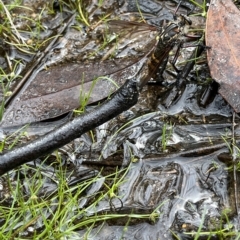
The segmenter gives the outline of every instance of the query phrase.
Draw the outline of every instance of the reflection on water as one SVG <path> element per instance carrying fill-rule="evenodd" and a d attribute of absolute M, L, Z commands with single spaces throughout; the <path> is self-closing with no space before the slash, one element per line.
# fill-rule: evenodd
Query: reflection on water
<path fill-rule="evenodd" d="M 169 230 L 180 233 L 185 231 L 196 230 L 202 225 L 204 231 L 210 228 L 215 229 L 221 224 L 220 220 L 221 216 L 221 210 L 229 208 L 234 210 L 234 206 L 231 205 L 229 199 L 226 165 L 219 160 L 218 156 L 227 150 L 223 149 L 208 155 L 200 157 L 181 157 L 173 155 L 163 158 L 142 159 L 132 165 L 126 177 L 127 181 L 119 188 L 119 194 L 124 204 L 124 208 L 132 209 L 133 212 L 137 212 L 141 209 L 149 209 L 153 210 L 159 206 L 160 217 L 156 224 L 144 223 L 134 226 L 128 226 L 128 231 L 124 233 L 124 226 L 109 226 L 106 224 L 97 235 L 96 239 L 119 239 L 124 234 L 125 239 L 170 239 L 171 233 Z M 213 162 L 217 167 L 211 171 Z M 99 229 L 94 229 L 93 234 L 99 231 Z M 106 238 L 106 232 L 112 237 Z"/>
<path fill-rule="evenodd" d="M 223 212 L 228 211 L 230 217 L 236 215 L 236 201 L 234 193 L 233 174 L 228 168 L 231 163 L 231 157 L 223 139 L 230 139 L 232 135 L 231 110 L 227 104 L 217 95 L 213 101 L 205 108 L 199 106 L 197 96 L 192 96 L 191 103 L 187 97 L 181 98 L 171 107 L 164 112 L 157 111 L 138 116 L 138 110 L 142 108 L 141 102 L 122 117 L 108 122 L 97 129 L 97 141 L 93 144 L 94 148 L 89 147 L 92 151 L 92 162 L 100 161 L 112 163 L 112 157 L 118 153 L 122 154 L 123 163 L 127 165 L 133 156 L 139 160 L 131 164 L 131 168 L 125 178 L 126 182 L 121 185 L 117 193 L 121 197 L 122 205 L 118 199 L 113 204 L 119 212 L 130 211 L 137 213 L 148 211 L 150 212 L 159 207 L 160 218 L 154 224 L 150 221 L 143 223 L 129 225 L 126 232 L 124 223 L 105 225 L 93 230 L 92 235 L 96 239 L 146 239 L 172 239 L 172 231 L 181 239 L 194 239 L 189 235 L 185 235 L 202 227 L 202 231 L 214 231 L 227 225 L 223 217 Z M 99 212 L 109 209 L 109 202 L 105 201 L 96 208 Z M 79 152 L 83 162 L 89 163 L 90 155 Z M 192 91 L 192 87 L 186 87 L 183 95 L 189 96 Z M 183 113 L 185 121 L 179 121 L 175 113 Z M 86 147 L 86 135 L 77 140 Z M 125 124 L 119 125 L 119 119 L 122 120 L 125 116 L 129 119 Z M 235 128 L 235 138 L 239 139 L 239 130 Z M 203 120 L 202 115 L 208 116 L 207 123 Z M 183 106 L 187 106 L 187 111 Z M 82 235 L 83 231 L 78 233 Z"/>
<path fill-rule="evenodd" d="M 201 227 L 203 231 L 212 231 L 226 226 L 227 220 L 222 218 L 222 212 L 228 210 L 233 226 L 238 229 L 237 219 L 235 219 L 237 200 L 235 194 L 233 173 L 227 169 L 232 165 L 228 149 L 224 144 L 224 139 L 230 142 L 234 131 L 236 141 L 240 137 L 239 127 L 233 130 L 232 117 L 232 110 L 220 95 L 216 94 L 212 95 L 212 100 L 203 106 L 200 100 L 205 88 L 204 84 L 207 77 L 201 78 L 199 70 L 198 81 L 189 81 L 176 99 L 171 99 L 171 87 L 168 91 L 162 86 L 149 86 L 144 89 L 138 104 L 118 117 L 94 129 L 94 142 L 89 134 L 85 134 L 60 150 L 63 162 L 69 172 L 69 179 L 65 179 L 69 186 L 74 186 L 91 178 L 97 176 L 97 181 L 88 186 L 84 192 L 83 196 L 94 196 L 106 185 L 106 177 L 100 170 L 102 166 L 111 168 L 111 173 L 115 171 L 115 165 L 124 168 L 130 164 L 130 168 L 118 189 L 118 198 L 113 198 L 110 205 L 109 197 L 103 198 L 95 208 L 87 208 L 90 201 L 88 197 L 81 199 L 78 203 L 79 209 L 86 209 L 86 215 L 91 216 L 98 212 L 150 213 L 156 208 L 159 213 L 159 219 L 154 223 L 151 219 L 147 221 L 139 220 L 139 222 L 131 221 L 127 223 L 120 220 L 115 222 L 106 222 L 90 232 L 88 239 L 173 239 L 173 232 L 181 239 L 194 239 L 189 235 L 184 234 L 197 230 Z M 40 177 L 35 181 L 42 181 L 42 186 L 39 190 L 40 197 L 46 198 L 57 193 L 58 185 L 57 171 L 52 164 L 41 165 L 37 162 L 28 164 L 34 168 L 41 169 Z M 155 19 L 156 26 L 160 20 L 172 18 L 172 13 L 154 1 L 143 1 L 138 1 L 141 11 L 145 12 L 150 23 L 154 23 L 154 19 L 149 16 L 150 12 L 157 15 Z M 34 124 L 28 128 L 28 133 L 32 135 L 43 134 L 69 120 L 69 115 L 51 123 L 43 122 Z M 82 42 L 86 36 L 81 35 L 83 39 L 74 31 L 74 35 L 69 36 L 69 40 L 80 53 L 94 50 L 93 46 L 87 44 L 83 49 Z M 131 1 L 127 4 L 120 0 L 121 6 L 121 13 L 125 11 L 138 11 L 135 1 Z M 25 176 L 32 176 L 30 171 L 21 178 L 23 191 L 26 196 L 31 196 L 31 192 L 26 181 Z M 0 182 L 0 199 L 6 199 L 7 184 L 3 177 Z M 45 208 L 45 218 L 51 218 L 52 213 L 56 210 L 58 203 L 57 197 L 53 206 Z M 80 239 L 87 230 L 78 230 L 68 239 Z M 34 228 L 41 231 L 43 220 L 40 216 L 33 224 Z M 65 42 L 57 46 L 64 50 L 59 56 L 65 56 Z M 71 209 L 68 214 L 71 220 L 75 209 Z M 166 82 L 170 81 L 171 77 L 164 73 Z M 6 137 L 1 128 L 0 139 Z M 14 131 L 17 129 L 2 129 L 8 132 Z M 49 92 L 54 92 L 55 89 L 45 88 Z M 18 225 L 22 226 L 24 221 L 20 219 Z M 56 61 L 54 54 L 49 61 Z M 87 111 L 94 110 L 94 107 L 87 107 Z M 31 219 L 31 212 L 24 218 Z M 98 47 L 92 35 L 94 47 Z M 74 55 L 74 47 L 69 56 Z M 173 7 L 166 1 L 166 6 Z M 96 12 L 100 17 L 103 12 Z M 60 79 L 61 84 L 66 80 Z M 12 180 L 16 177 L 13 172 Z M 115 14 L 120 15 L 118 9 Z M 110 6 L 113 2 L 117 1 L 109 1 Z M 84 60 L 87 55 L 81 56 Z M 237 125 L 240 120 L 236 119 Z M 239 177 L 237 172 L 237 181 Z M 78 64 L 74 66 L 78 68 Z"/>

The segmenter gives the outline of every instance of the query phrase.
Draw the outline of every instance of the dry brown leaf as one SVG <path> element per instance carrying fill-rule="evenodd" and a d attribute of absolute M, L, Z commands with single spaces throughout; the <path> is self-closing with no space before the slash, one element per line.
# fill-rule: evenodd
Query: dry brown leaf
<path fill-rule="evenodd" d="M 217 81 L 220 85 L 219 93 L 223 96 L 228 103 L 233 107 L 236 112 L 240 112 L 240 13 L 236 6 L 233 4 L 232 0 L 212 0 L 209 7 L 207 19 L 206 34 L 206 45 L 212 48 L 207 51 L 208 58 L 208 62 L 212 78 Z"/>

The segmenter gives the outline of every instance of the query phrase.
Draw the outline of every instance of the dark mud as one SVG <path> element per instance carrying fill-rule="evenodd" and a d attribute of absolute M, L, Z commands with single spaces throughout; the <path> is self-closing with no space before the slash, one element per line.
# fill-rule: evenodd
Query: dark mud
<path fill-rule="evenodd" d="M 93 209 L 87 209 L 90 202 L 88 198 L 79 200 L 79 208 L 86 208 L 88 217 L 98 213 L 112 212 L 117 213 L 150 213 L 156 209 L 159 214 L 157 219 L 140 220 L 129 219 L 109 220 L 93 229 L 88 236 L 93 239 L 176 239 L 174 235 L 181 239 L 195 239 L 186 233 L 197 232 L 200 227 L 203 232 L 212 232 L 226 227 L 227 220 L 222 213 L 228 209 L 228 215 L 234 229 L 239 230 L 238 208 L 238 193 L 239 173 L 233 171 L 233 158 L 237 159 L 229 149 L 234 136 L 237 147 L 239 143 L 239 115 L 233 121 L 233 110 L 217 92 L 217 85 L 208 80 L 210 76 L 203 52 L 203 59 L 198 62 L 174 97 L 172 97 L 176 75 L 169 63 L 165 72 L 160 76 L 161 84 L 149 85 L 144 88 L 139 101 L 134 107 L 115 118 L 94 129 L 94 142 L 88 133 L 83 135 L 59 150 L 63 160 L 62 164 L 67 173 L 66 181 L 71 187 L 102 172 L 98 180 L 85 191 L 86 196 L 96 194 L 104 188 L 105 176 L 116 171 L 116 166 L 122 168 L 131 165 L 122 183 L 118 189 L 118 197 L 111 199 L 107 196 Z M 81 32 L 71 27 L 65 32 L 63 44 L 58 45 L 58 51 L 52 51 L 51 57 L 46 59 L 46 66 L 50 66 L 54 62 L 56 70 L 61 63 L 67 64 L 72 61 L 76 64 L 84 63 L 90 56 L 91 60 L 100 62 L 102 58 L 107 55 L 112 46 L 97 52 L 94 56 L 90 54 L 98 50 L 101 26 L 88 33 L 84 24 L 80 24 Z M 93 23 L 102 13 L 113 12 L 113 18 L 118 15 L 121 20 L 129 20 L 133 17 L 138 18 L 138 8 L 134 1 L 106 1 L 102 8 L 97 8 L 96 4 L 90 2 L 86 5 Z M 153 25 L 158 25 L 164 20 L 173 20 L 173 15 L 176 5 L 175 1 L 138 1 L 140 8 L 148 22 Z M 54 154 L 44 163 L 39 160 L 28 164 L 32 167 L 41 169 L 43 184 L 39 192 L 40 197 L 49 198 L 56 193 L 58 186 L 57 171 L 52 163 L 51 158 L 56 159 Z M 65 122 L 69 121 L 70 116 L 54 121 L 38 122 L 29 126 L 28 131 L 31 138 L 44 134 Z M 136 53 L 142 56 L 142 52 L 128 46 L 125 39 L 116 55 L 117 59 Z M 11 205 L 11 197 L 5 197 L 9 194 L 5 175 L 2 179 L 0 195 L 3 204 Z M 183 61 L 190 56 L 194 48 L 187 48 L 182 50 L 178 60 L 178 68 L 181 69 L 184 65 Z M 23 67 L 32 59 L 28 56 L 24 57 L 16 49 L 8 51 L 17 59 L 21 58 L 25 61 Z M 87 230 L 80 229 L 72 234 L 68 239 L 82 239 Z M 1 138 L 17 129 L 17 127 L 6 126 L 2 128 Z M 41 217 L 32 227 L 38 231 L 44 226 Z M 185 13 L 194 7 L 191 3 L 185 3 L 180 12 Z M 22 176 L 23 190 L 27 197 L 31 194 Z M 202 18 L 193 18 L 194 26 L 202 25 Z M 16 173 L 12 172 L 9 176 L 12 182 L 16 181 Z M 29 228 L 21 235 L 30 237 L 32 233 Z M 60 12 L 55 17 L 56 22 L 55 26 L 59 26 L 59 20 Z M 52 209 L 46 208 L 46 217 L 50 217 Z M 94 106 L 87 106 L 86 111 L 94 109 Z M 210 239 L 219 239 L 214 233 Z M 139 41 L 136 45 L 141 46 L 144 41 Z M 151 41 L 155 36 L 151 32 Z M 208 239 L 207 233 L 202 239 Z M 74 213 L 69 213 L 70 219 Z M 31 176 L 30 170 L 26 175 Z M 4 61 L 2 65 L 6 69 Z"/>

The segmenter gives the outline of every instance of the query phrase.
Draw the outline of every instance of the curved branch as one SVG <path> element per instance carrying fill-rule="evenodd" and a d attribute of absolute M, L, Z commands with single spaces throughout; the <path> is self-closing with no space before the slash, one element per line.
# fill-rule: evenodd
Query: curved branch
<path fill-rule="evenodd" d="M 112 97 L 101 105 L 97 107 L 91 112 L 83 114 L 77 117 L 70 122 L 65 124 L 43 136 L 25 145 L 12 150 L 0 155 L 0 176 L 9 171 L 16 167 L 40 157 L 48 154 L 60 147 L 79 137 L 84 133 L 94 128 L 115 117 L 122 112 L 128 109 L 137 103 L 139 93 L 136 81 L 132 79 L 126 81 L 124 85 L 114 93 Z"/>

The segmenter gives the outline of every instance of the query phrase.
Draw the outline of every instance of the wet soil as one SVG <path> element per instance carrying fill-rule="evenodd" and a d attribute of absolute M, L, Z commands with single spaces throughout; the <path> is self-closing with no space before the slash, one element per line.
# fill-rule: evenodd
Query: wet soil
<path fill-rule="evenodd" d="M 96 194 L 105 187 L 101 177 L 116 172 L 116 166 L 120 169 L 130 166 L 122 184 L 118 188 L 118 197 L 111 199 L 103 199 L 94 210 L 89 210 L 88 215 L 106 212 L 123 213 L 150 213 L 157 208 L 159 213 L 158 219 L 144 219 L 131 220 L 124 218 L 117 220 L 109 220 L 93 229 L 90 234 L 95 239 L 177 239 L 194 239 L 194 237 L 185 233 L 197 232 L 201 226 L 203 232 L 209 232 L 224 228 L 227 222 L 222 213 L 228 208 L 228 215 L 234 229 L 239 229 L 238 211 L 239 207 L 237 186 L 239 181 L 239 175 L 232 161 L 238 161 L 238 155 L 228 150 L 234 136 L 236 147 L 239 143 L 239 117 L 217 92 L 218 86 L 211 80 L 204 52 L 176 94 L 173 90 L 177 73 L 168 63 L 165 71 L 144 88 L 137 104 L 132 108 L 93 130 L 94 141 L 89 132 L 59 150 L 63 160 L 63 166 L 69 175 L 68 184 L 73 186 L 101 172 L 98 183 L 93 184 L 86 190 L 85 195 Z M 40 73 L 32 77 L 44 82 L 45 66 L 49 67 L 55 81 L 62 81 L 56 77 L 59 69 L 64 69 L 64 66 L 75 68 L 79 65 L 87 71 L 95 70 L 89 74 L 101 76 L 104 71 L 112 72 L 100 60 L 108 55 L 114 44 L 98 50 L 103 40 L 103 30 L 106 26 L 101 23 L 93 29 L 74 19 L 72 28 L 68 28 L 51 50 L 43 65 L 39 66 L 36 71 Z M 125 20 L 139 19 L 139 8 L 148 23 L 155 26 L 162 24 L 163 20 L 172 21 L 177 2 L 171 1 L 137 1 L 127 1 L 105 1 L 101 8 L 93 1 L 86 1 L 86 5 L 92 25 L 97 24 L 102 14 L 111 13 L 111 18 Z M 131 44 L 126 39 L 120 40 L 119 49 L 114 57 L 125 68 L 127 55 L 135 59 L 144 55 L 144 41 L 147 52 L 149 48 L 146 39 L 151 43 L 156 38 L 156 33 L 148 31 L 147 35 L 138 36 Z M 70 108 L 51 117 L 48 111 L 44 122 L 35 122 L 27 128 L 30 140 L 47 132 L 72 118 L 73 114 L 61 117 L 61 113 L 69 113 Z M 58 187 L 54 179 L 57 178 L 52 162 L 55 158 L 54 153 L 42 166 L 39 159 L 28 166 L 39 167 L 44 172 L 44 183 L 38 195 L 51 196 Z M 66 6 L 62 12 L 55 10 L 55 14 L 51 16 L 44 12 L 47 31 L 41 32 L 40 37 L 44 39 L 50 36 L 72 14 Z M 12 116 L 10 112 L 1 126 L 1 138 L 15 131 L 20 125 L 17 119 L 12 119 L 12 125 L 9 120 Z M 16 49 L 8 49 L 11 59 L 23 61 L 19 71 L 29 68 L 32 57 L 24 55 Z M 179 71 L 196 47 L 190 47 L 181 49 L 177 64 Z M 24 4 L 34 9 L 37 15 L 48 2 L 34 3 L 25 0 Z M 10 204 L 6 198 L 8 191 L 3 175 L 0 196 L 4 204 Z M 192 17 L 194 28 L 204 27 L 204 17 Z M 95 103 L 103 99 L 97 90 L 92 105 L 86 107 L 86 111 L 94 110 Z M 179 13 L 185 13 L 195 7 L 187 1 L 180 8 Z M 87 230 L 79 229 L 76 233 L 79 237 L 85 234 Z M 87 200 L 80 204 L 81 209 L 91 203 Z M 1 67 L 7 70 L 7 63 L 2 58 Z M 10 89 L 14 91 L 18 78 L 12 84 Z M 105 67 L 91 67 L 94 62 Z M 16 180 L 16 175 L 9 173 L 12 181 Z M 36 93 L 36 87 L 29 94 L 38 94 L 43 88 Z M 42 226 L 38 221 L 38 226 L 34 226 L 39 232 Z M 72 79 L 75 72 L 70 71 L 68 77 Z M 26 231 L 22 235 L 31 236 L 31 232 Z M 175 48 L 169 59 L 174 57 Z M 17 9 L 19 16 L 24 13 Z M 23 191 L 28 195 L 27 186 Z M 51 77 L 43 85 L 49 84 Z M 219 239 L 214 234 L 211 239 Z M 200 12 L 196 7 L 193 12 Z M 24 29 L 24 21 L 20 25 Z M 46 177 L 48 171 L 51 177 Z M 27 176 L 31 177 L 30 171 Z M 24 99 L 25 95 L 19 97 Z"/>

